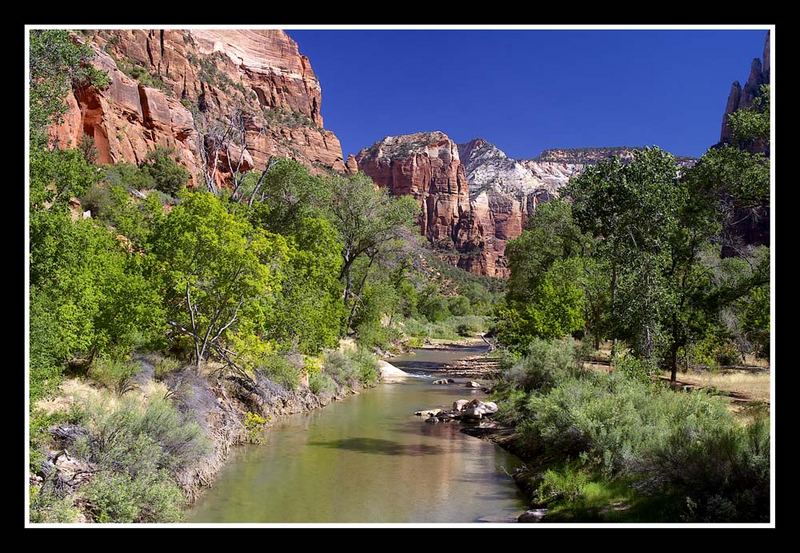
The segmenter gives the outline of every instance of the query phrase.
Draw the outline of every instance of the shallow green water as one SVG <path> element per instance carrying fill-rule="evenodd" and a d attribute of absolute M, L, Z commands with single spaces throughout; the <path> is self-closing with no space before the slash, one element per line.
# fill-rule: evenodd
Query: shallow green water
<path fill-rule="evenodd" d="M 433 377 L 420 376 L 399 383 L 383 384 L 309 414 L 292 416 L 275 425 L 266 435 L 265 445 L 240 448 L 187 516 L 188 522 L 467 522 L 510 519 L 525 508 L 520 494 L 508 474 L 520 461 L 492 444 L 463 434 L 456 423 L 429 424 L 412 414 L 419 409 L 449 406 L 455 399 L 484 396 L 457 385 L 432 386 Z M 435 374 L 436 365 L 474 352 L 420 350 L 417 356 L 390 360 L 403 369 Z"/>

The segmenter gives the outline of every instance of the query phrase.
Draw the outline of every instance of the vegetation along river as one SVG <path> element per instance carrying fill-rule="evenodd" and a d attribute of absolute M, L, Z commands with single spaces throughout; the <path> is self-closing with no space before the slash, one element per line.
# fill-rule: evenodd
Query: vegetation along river
<path fill-rule="evenodd" d="M 484 397 L 481 391 L 472 392 L 461 384 L 432 385 L 438 366 L 480 351 L 460 348 L 443 350 L 417 350 L 416 354 L 392 359 L 393 364 L 417 376 L 395 383 L 386 383 L 312 413 L 283 418 L 267 433 L 264 445 L 243 447 L 234 455 L 215 482 L 187 515 L 188 522 L 443 522 L 512 521 L 526 506 L 509 474 L 521 461 L 493 444 L 461 433 L 459 423 L 430 424 L 413 414 L 417 410 L 449 406 L 458 398 Z"/>

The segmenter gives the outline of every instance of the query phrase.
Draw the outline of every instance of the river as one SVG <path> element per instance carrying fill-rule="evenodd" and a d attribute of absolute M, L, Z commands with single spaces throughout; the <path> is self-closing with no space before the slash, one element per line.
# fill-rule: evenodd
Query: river
<path fill-rule="evenodd" d="M 393 364 L 417 375 L 396 383 L 384 383 L 320 410 L 284 418 L 267 432 L 265 444 L 238 448 L 212 485 L 187 514 L 186 522 L 447 522 L 510 521 L 526 507 L 523 498 L 508 474 L 521 462 L 492 443 L 460 433 L 458 423 L 428 423 L 413 414 L 417 410 L 449 406 L 455 399 L 485 396 L 456 384 L 445 386 L 431 384 L 439 365 L 475 353 L 482 348 L 456 348 L 443 350 L 417 350 L 416 354 L 390 359 Z"/>

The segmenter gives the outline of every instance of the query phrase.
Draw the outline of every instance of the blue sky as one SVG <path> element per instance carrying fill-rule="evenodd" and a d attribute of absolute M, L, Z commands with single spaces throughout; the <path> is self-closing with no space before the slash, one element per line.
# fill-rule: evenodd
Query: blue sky
<path fill-rule="evenodd" d="M 711 31 L 643 30 L 611 31 L 590 30 L 482 31 L 431 30 L 411 31 L 292 30 L 288 33 L 299 43 L 300 51 L 309 57 L 322 86 L 322 113 L 326 127 L 339 136 L 345 157 L 385 136 L 440 129 L 459 143 L 481 136 L 515 158 L 532 158 L 546 148 L 630 145 L 657 145 L 677 155 L 699 156 L 718 140 L 722 114 L 732 81 L 745 82 L 752 58 L 761 56 L 766 31 L 718 30 Z"/>

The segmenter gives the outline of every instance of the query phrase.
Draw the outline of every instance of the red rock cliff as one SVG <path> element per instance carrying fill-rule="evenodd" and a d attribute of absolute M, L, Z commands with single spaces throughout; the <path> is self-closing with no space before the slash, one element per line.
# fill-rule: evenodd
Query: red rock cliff
<path fill-rule="evenodd" d="M 503 255 L 506 235 L 518 235 L 521 229 L 506 227 L 506 221 L 518 219 L 514 206 L 491 205 L 481 197 L 477 202 L 470 201 L 470 191 L 456 144 L 443 133 L 436 131 L 386 138 L 363 150 L 356 157 L 358 168 L 372 178 L 378 185 L 388 187 L 394 195 L 410 194 L 419 201 L 422 209 L 419 223 L 421 232 L 435 248 L 446 253 L 457 266 L 478 274 L 499 277 L 507 276 L 508 272 Z"/>
<path fill-rule="evenodd" d="M 157 145 L 174 147 L 179 161 L 188 168 L 195 179 L 206 168 L 203 153 L 213 154 L 214 144 L 207 137 L 223 132 L 233 113 L 242 113 L 245 151 L 233 148 L 236 159 L 242 158 L 242 169 L 263 168 L 271 155 L 291 157 L 318 172 L 326 169 L 345 170 L 340 143 L 333 133 L 322 128 L 320 85 L 307 57 L 300 54 L 297 44 L 281 30 L 104 30 L 82 32 L 77 39 L 88 42 L 98 53 L 94 65 L 108 72 L 112 84 L 103 92 L 93 88 L 74 90 L 67 99 L 69 110 L 61 124 L 51 130 L 51 135 L 61 146 L 74 147 L 85 135 L 94 138 L 101 163 L 137 162 Z M 224 152 L 218 158 L 218 184 L 224 184 L 228 170 Z"/>

